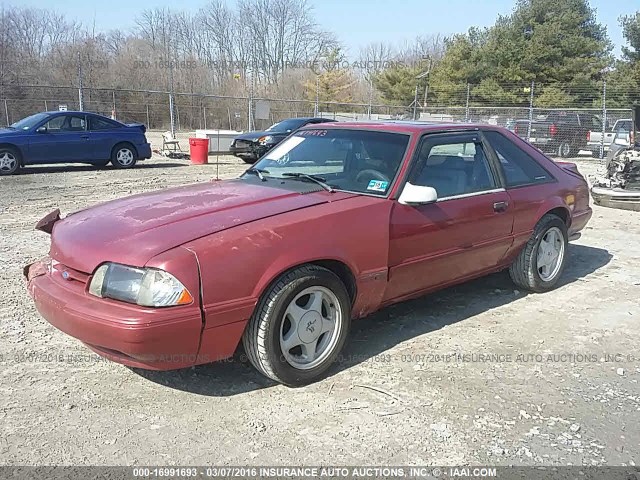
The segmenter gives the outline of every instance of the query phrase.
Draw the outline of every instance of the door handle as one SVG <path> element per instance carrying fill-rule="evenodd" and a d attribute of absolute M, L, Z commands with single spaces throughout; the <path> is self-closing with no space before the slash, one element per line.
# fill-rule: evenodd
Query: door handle
<path fill-rule="evenodd" d="M 81 136 L 80 138 L 88 140 L 89 139 L 89 135 L 81 135 Z"/>
<path fill-rule="evenodd" d="M 506 201 L 499 201 L 501 202 L 496 202 L 493 204 L 493 208 L 495 212 L 500 213 L 506 211 L 508 207 L 509 203 Z"/>

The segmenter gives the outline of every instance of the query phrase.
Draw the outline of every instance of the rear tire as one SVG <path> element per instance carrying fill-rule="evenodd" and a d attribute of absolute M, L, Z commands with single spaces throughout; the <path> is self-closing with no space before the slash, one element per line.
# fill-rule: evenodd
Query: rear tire
<path fill-rule="evenodd" d="M 122 169 L 126 169 L 134 167 L 137 161 L 137 153 L 135 149 L 131 144 L 127 143 L 122 143 L 115 146 L 112 151 L 111 160 L 112 165 L 117 168 Z"/>
<path fill-rule="evenodd" d="M 242 338 L 245 351 L 250 361 L 256 369 L 269 378 L 289 386 L 301 386 L 317 380 L 331 367 L 344 345 L 350 328 L 351 304 L 347 291 L 343 283 L 333 272 L 315 265 L 306 265 L 294 269 L 282 275 L 266 290 L 258 304 Z"/>
<path fill-rule="evenodd" d="M 531 237 L 509 269 L 510 277 L 518 287 L 530 291 L 540 293 L 553 289 L 557 284 L 565 268 L 567 259 L 568 236 L 566 223 L 555 214 L 545 214 L 537 224 Z"/>
<path fill-rule="evenodd" d="M 240 157 L 243 161 L 244 162 L 248 164 L 252 164 L 256 163 L 257 159 L 254 158 Z"/>
<path fill-rule="evenodd" d="M 577 156 L 577 150 L 571 143 L 567 141 L 562 141 L 558 147 L 557 155 L 563 158 L 571 158 Z"/>
<path fill-rule="evenodd" d="M 21 158 L 20 154 L 17 149 L 10 147 L 0 147 L 0 176 L 16 174 L 19 170 L 21 166 Z"/>

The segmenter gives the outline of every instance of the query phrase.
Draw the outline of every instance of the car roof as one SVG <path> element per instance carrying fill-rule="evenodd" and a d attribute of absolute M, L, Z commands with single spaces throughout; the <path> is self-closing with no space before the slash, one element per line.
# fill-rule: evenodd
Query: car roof
<path fill-rule="evenodd" d="M 89 115 L 93 115 L 103 117 L 105 117 L 103 115 L 92 112 L 82 111 L 73 111 L 69 110 L 65 111 L 59 111 L 53 110 L 55 111 L 52 111 L 42 112 L 49 115 L 60 114 L 70 114 Z"/>
<path fill-rule="evenodd" d="M 347 129 L 370 130 L 409 134 L 430 131 L 457 131 L 502 129 L 502 127 L 484 124 L 450 123 L 425 122 L 411 121 L 362 121 L 360 122 L 345 122 L 331 123 L 331 129 Z M 313 129 L 318 127 L 318 125 L 307 125 L 301 129 Z"/>
<path fill-rule="evenodd" d="M 336 120 L 331 119 L 323 117 L 294 117 L 286 119 L 282 120 L 282 121 L 293 120 L 308 121 L 315 120 L 323 120 L 327 122 L 335 122 Z"/>

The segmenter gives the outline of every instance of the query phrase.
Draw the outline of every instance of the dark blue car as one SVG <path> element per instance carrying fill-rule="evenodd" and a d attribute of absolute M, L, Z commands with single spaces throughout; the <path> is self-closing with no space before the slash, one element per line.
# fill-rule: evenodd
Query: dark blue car
<path fill-rule="evenodd" d="M 45 112 L 33 115 L 19 121 L 6 128 L 0 129 L 0 175 L 9 175 L 17 172 L 21 166 L 32 164 L 75 163 L 87 163 L 99 166 L 104 166 L 111 162 L 115 168 L 132 168 L 136 161 L 151 158 L 151 147 L 145 136 L 146 128 L 143 124 L 125 124 L 100 115 L 84 112 Z"/>

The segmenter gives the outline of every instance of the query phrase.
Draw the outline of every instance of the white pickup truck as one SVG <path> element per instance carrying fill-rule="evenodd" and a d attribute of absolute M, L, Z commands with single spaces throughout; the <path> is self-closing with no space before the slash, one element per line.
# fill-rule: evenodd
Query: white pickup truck
<path fill-rule="evenodd" d="M 632 119 L 621 119 L 616 121 L 612 128 L 608 131 L 605 134 L 603 145 L 605 154 L 609 151 L 611 144 L 615 143 L 617 145 L 628 148 L 631 144 L 631 132 L 633 128 L 633 123 Z M 595 157 L 599 157 L 602 137 L 602 131 L 589 131 L 587 137 L 587 150 L 590 150 Z"/>

